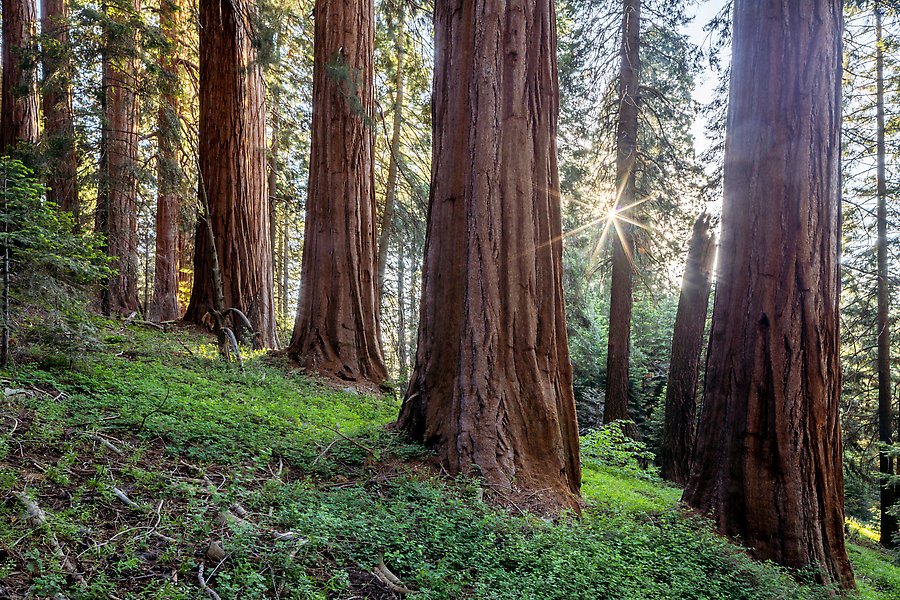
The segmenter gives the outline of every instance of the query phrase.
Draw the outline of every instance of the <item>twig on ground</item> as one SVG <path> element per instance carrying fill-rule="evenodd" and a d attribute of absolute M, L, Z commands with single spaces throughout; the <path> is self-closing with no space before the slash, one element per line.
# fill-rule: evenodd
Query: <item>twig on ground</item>
<path fill-rule="evenodd" d="M 214 600 L 221 600 L 221 598 L 214 590 L 210 588 L 204 576 L 205 565 L 202 561 L 198 567 L 198 582 L 201 588 L 208 596 Z"/>

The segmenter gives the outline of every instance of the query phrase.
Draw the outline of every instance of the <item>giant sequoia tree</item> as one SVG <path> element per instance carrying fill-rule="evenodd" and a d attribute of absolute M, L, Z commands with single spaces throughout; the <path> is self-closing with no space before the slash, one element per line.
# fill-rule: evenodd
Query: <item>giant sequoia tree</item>
<path fill-rule="evenodd" d="M 351 0 L 344 2 L 317 0 L 315 11 L 315 57 L 313 81 L 313 114 L 309 188 L 306 212 L 300 304 L 288 353 L 308 369 L 347 380 L 379 384 L 386 376 L 378 328 L 373 138 L 374 84 L 373 60 L 374 44 L 374 7 L 371 0 Z"/>
<path fill-rule="evenodd" d="M 180 84 L 178 61 L 179 57 L 181 25 L 184 21 L 183 8 L 179 0 L 161 0 L 159 17 L 160 27 L 166 37 L 167 47 L 162 51 L 159 62 L 164 77 L 158 111 L 157 126 L 158 151 L 157 164 L 157 196 L 155 268 L 153 294 L 148 311 L 148 320 L 159 321 L 177 319 L 180 314 L 178 298 L 178 243 L 180 203 L 180 166 L 179 162 L 180 112 L 179 92 Z"/>
<path fill-rule="evenodd" d="M 435 5 L 434 150 L 418 347 L 414 372 L 400 413 L 399 426 L 437 451 L 444 465 L 453 473 L 476 469 L 490 485 L 530 489 L 547 505 L 574 506 L 580 488 L 578 437 L 562 297 L 562 242 L 556 136 L 558 112 L 555 13 L 553 0 L 466 0 L 460 4 L 443 0 Z"/>
<path fill-rule="evenodd" d="M 721 248 L 703 405 L 691 478 L 683 499 L 701 512 L 712 512 L 720 532 L 738 537 L 759 556 L 796 568 L 818 565 L 823 580 L 851 588 L 855 583 L 845 547 L 839 406 L 840 378 L 838 326 L 840 202 L 841 51 L 842 7 L 841 0 L 736 0 L 734 6 L 732 71 L 727 123 Z"/>
<path fill-rule="evenodd" d="M 636 178 L 640 57 L 640 0 L 623 0 L 621 34 L 618 115 L 616 145 L 616 196 L 615 213 L 609 217 L 613 220 L 612 250 L 612 272 L 607 363 L 607 380 L 604 410 L 604 423 L 630 419 L 628 407 L 629 401 L 629 376 L 631 324 L 634 280 L 634 251 L 633 230 L 627 216 L 635 204 L 636 192 Z M 634 426 L 629 426 L 628 431 L 635 434 Z"/>
<path fill-rule="evenodd" d="M 96 230 L 106 236 L 108 253 L 113 259 L 114 274 L 102 292 L 101 305 L 104 313 L 128 313 L 138 310 L 137 202 L 137 163 L 139 139 L 137 33 L 133 24 L 139 14 L 140 8 L 139 0 L 116 0 L 105 3 L 106 19 L 102 80 L 103 108 L 100 172 L 96 216 Z"/>
<path fill-rule="evenodd" d="M 77 225 L 81 219 L 77 182 L 77 163 L 73 109 L 69 36 L 69 11 L 68 0 L 42 0 L 42 65 L 43 69 L 42 102 L 44 125 L 44 137 L 48 150 L 48 198 L 66 211 L 72 212 Z"/>
<path fill-rule="evenodd" d="M 19 142 L 35 143 L 38 136 L 38 116 L 36 94 L 36 74 L 30 59 L 36 24 L 36 8 L 34 0 L 3 0 L 2 5 L 2 93 L 0 93 L 0 152 L 7 153 Z"/>
<path fill-rule="evenodd" d="M 659 457 L 660 473 L 663 478 L 685 486 L 688 479 L 695 438 L 697 406 L 696 396 L 701 354 L 705 331 L 715 250 L 715 237 L 711 230 L 711 220 L 708 214 L 702 214 L 694 224 L 674 327 L 666 392 L 664 425 Z"/>
<path fill-rule="evenodd" d="M 264 88 L 251 33 L 252 3 L 247 0 L 201 0 L 199 4 L 200 26 L 200 114 L 199 131 L 200 203 L 203 208 L 196 230 L 193 289 L 185 320 L 200 322 L 210 309 L 236 308 L 246 313 L 257 335 L 253 343 L 262 347 L 273 347 L 275 340 L 273 285 L 269 231 Z M 217 306 L 220 284 L 223 306 Z"/>

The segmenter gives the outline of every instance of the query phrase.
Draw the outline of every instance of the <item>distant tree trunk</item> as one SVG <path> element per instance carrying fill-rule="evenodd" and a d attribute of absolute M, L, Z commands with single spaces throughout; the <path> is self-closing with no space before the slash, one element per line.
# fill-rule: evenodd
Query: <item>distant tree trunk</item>
<path fill-rule="evenodd" d="M 700 216 L 694 224 L 674 328 L 665 409 L 665 417 L 662 444 L 660 450 L 660 465 L 662 477 L 683 486 L 688 480 L 696 430 L 695 425 L 697 410 L 696 396 L 700 360 L 705 329 L 715 251 L 715 237 L 711 229 L 710 217 L 705 214 Z"/>
<path fill-rule="evenodd" d="M 711 512 L 721 533 L 738 537 L 757 556 L 797 569 L 818 564 L 822 581 L 852 588 L 855 580 L 845 547 L 839 398 L 841 387 L 838 323 L 839 281 L 842 28 L 841 0 L 734 0 L 731 84 L 726 133 L 725 184 L 717 285 L 703 403 L 690 482 L 683 500 L 702 513 Z"/>
<path fill-rule="evenodd" d="M 405 50 L 405 3 L 401 2 L 400 6 L 395 44 L 397 53 L 396 58 L 395 91 L 390 152 L 384 209 L 378 243 L 378 306 L 382 305 L 384 295 L 386 267 L 391 235 L 392 234 L 398 183 L 400 147 L 400 140 L 403 117 L 405 78 L 404 68 Z"/>
<path fill-rule="evenodd" d="M 403 382 L 406 381 L 409 374 L 409 362 L 406 333 L 406 291 L 405 287 L 406 269 L 406 262 L 405 249 L 402 244 L 398 252 L 397 289 L 398 331 L 397 339 L 398 343 L 399 373 L 399 381 Z"/>
<path fill-rule="evenodd" d="M 611 232 L 613 251 L 607 365 L 607 381 L 603 422 L 610 423 L 619 420 L 630 421 L 629 408 L 629 377 L 631 321 L 633 298 L 634 254 L 633 231 L 631 225 L 624 220 L 613 217 Z M 640 0 L 624 0 L 620 60 L 616 169 L 616 214 L 628 215 L 636 200 L 636 170 L 640 58 Z M 636 427 L 629 425 L 625 430 L 632 436 L 637 435 Z"/>
<path fill-rule="evenodd" d="M 483 0 L 480 4 L 439 2 L 435 6 L 434 150 L 418 344 L 415 366 L 397 425 L 434 449 L 451 474 L 476 470 L 490 484 L 515 492 L 523 489 L 548 508 L 575 507 L 580 487 L 577 426 L 563 305 L 561 219 L 556 140 L 558 109 L 555 8 L 553 0 Z"/>
<path fill-rule="evenodd" d="M 152 321 L 165 321 L 177 319 L 181 314 L 178 299 L 178 237 L 181 202 L 180 194 L 181 188 L 180 149 L 180 118 L 179 91 L 181 87 L 178 63 L 181 41 L 182 6 L 178 0 L 160 0 L 160 27 L 169 45 L 160 58 L 160 68 L 167 76 L 161 96 L 158 117 L 158 160 L 157 164 L 158 196 L 157 201 L 155 270 L 153 294 L 148 313 L 148 319 Z"/>
<path fill-rule="evenodd" d="M 876 77 L 877 173 L 877 269 L 878 273 L 877 296 L 877 357 L 879 424 L 879 441 L 885 444 L 893 444 L 894 440 L 891 388 L 889 302 L 887 243 L 887 194 L 884 89 L 884 56 L 882 38 L 882 9 L 876 1 L 875 8 L 876 32 Z M 897 500 L 897 485 L 883 481 L 880 487 L 880 539 L 883 546 L 893 548 L 896 544 L 895 536 L 898 532 L 898 519 L 887 512 Z M 879 452 L 879 471 L 886 479 L 894 475 L 894 458 L 884 449 Z"/>
<path fill-rule="evenodd" d="M 344 380 L 379 384 L 387 375 L 380 341 L 377 302 L 373 141 L 374 79 L 374 6 L 371 0 L 348 0 L 342 3 L 317 0 L 315 10 L 315 32 L 312 139 L 309 188 L 306 215 L 299 309 L 288 353 L 310 371 L 323 373 Z"/>
<path fill-rule="evenodd" d="M 125 0 L 122 4 L 110 3 L 105 5 L 106 17 L 117 25 L 107 28 L 102 77 L 104 108 L 101 138 L 101 169 L 97 206 L 97 231 L 106 234 L 108 255 L 113 257 L 112 267 L 117 271 L 101 294 L 101 307 L 104 314 L 117 313 L 125 314 L 138 310 L 137 193 L 138 116 L 137 75 L 137 35 L 135 30 L 127 24 L 128 19 L 140 10 L 139 0 Z"/>
<path fill-rule="evenodd" d="M 30 64 L 29 54 L 32 50 L 36 28 L 36 8 L 34 0 L 3 0 L 2 5 L 2 92 L 0 92 L 0 153 L 9 153 L 19 142 L 34 143 L 38 137 L 38 114 L 36 94 L 36 71 L 26 65 Z"/>
<path fill-rule="evenodd" d="M 81 211 L 78 193 L 77 176 L 78 163 L 76 154 L 71 75 L 72 70 L 69 41 L 69 11 L 68 0 L 42 0 L 42 33 L 45 39 L 42 50 L 43 79 L 42 98 L 44 125 L 44 135 L 49 148 L 48 167 L 48 199 L 57 204 L 63 211 L 72 212 L 76 227 L 80 225 Z"/>
<path fill-rule="evenodd" d="M 258 347 L 272 347 L 275 341 L 275 325 L 268 210 L 265 129 L 265 106 L 262 76 L 255 55 L 251 33 L 252 3 L 246 1 L 200 0 L 200 94 L 199 151 L 201 205 L 207 204 L 222 280 L 224 305 L 228 308 L 236 308 L 247 314 L 257 334 L 253 344 Z M 195 246 L 193 291 L 184 319 L 198 323 L 216 303 L 216 284 L 213 272 L 213 251 L 209 228 L 202 217 L 198 222 Z"/>
<path fill-rule="evenodd" d="M 285 319 L 290 318 L 289 289 L 290 261 L 290 218 L 286 211 L 282 228 L 281 259 L 281 313 Z"/>

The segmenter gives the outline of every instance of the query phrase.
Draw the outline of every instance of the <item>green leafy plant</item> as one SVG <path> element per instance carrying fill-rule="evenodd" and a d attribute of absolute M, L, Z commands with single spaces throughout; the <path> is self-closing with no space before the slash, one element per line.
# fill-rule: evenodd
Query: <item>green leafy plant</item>
<path fill-rule="evenodd" d="M 32 342 L 49 341 L 59 351 L 73 350 L 72 344 L 85 344 L 90 328 L 90 320 L 85 310 L 88 287 L 110 276 L 109 261 L 103 250 L 102 240 L 93 235 L 77 233 L 71 215 L 45 199 L 45 188 L 35 180 L 33 172 L 16 159 L 0 158 L 0 261 L 2 265 L 2 321 L 3 343 L 0 349 L 0 363 L 6 364 L 10 338 L 17 332 L 22 331 Z"/>
<path fill-rule="evenodd" d="M 655 455 L 641 442 L 626 436 L 624 422 L 618 421 L 592 431 L 581 437 L 581 458 L 586 465 L 612 467 L 637 477 L 655 479 L 657 475 L 654 467 L 650 466 Z"/>

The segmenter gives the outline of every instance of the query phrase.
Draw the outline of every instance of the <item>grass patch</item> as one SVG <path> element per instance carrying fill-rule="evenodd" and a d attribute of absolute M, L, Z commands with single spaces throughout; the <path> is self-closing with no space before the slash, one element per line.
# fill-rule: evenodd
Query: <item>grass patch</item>
<path fill-rule="evenodd" d="M 629 465 L 603 462 L 601 438 L 590 438 L 582 486 L 587 506 L 581 518 L 564 517 L 554 523 L 501 510 L 475 480 L 435 476 L 428 452 L 383 427 L 396 417 L 399 401 L 330 389 L 292 370 L 285 361 L 258 353 L 248 357 L 245 370 L 222 363 L 209 339 L 184 329 L 167 333 L 108 324 L 102 346 L 79 359 L 43 353 L 4 375 L 9 392 L 0 408 L 0 448 L 0 597 L 137 598 L 202 598 L 198 573 L 223 598 L 398 598 L 372 571 L 380 560 L 421 598 L 629 598 L 821 598 L 827 590 L 797 582 L 776 566 L 752 561 L 738 548 L 711 532 L 708 521 L 684 516 L 678 505 L 680 491 Z M 900 598 L 900 580 L 890 557 L 869 547 L 851 547 L 863 598 Z M 28 523 L 14 493 L 24 491 L 48 513 L 45 524 Z M 54 539 L 65 549 L 84 584 L 53 553 Z M 224 550 L 224 561 L 209 550 L 211 544 Z"/>

